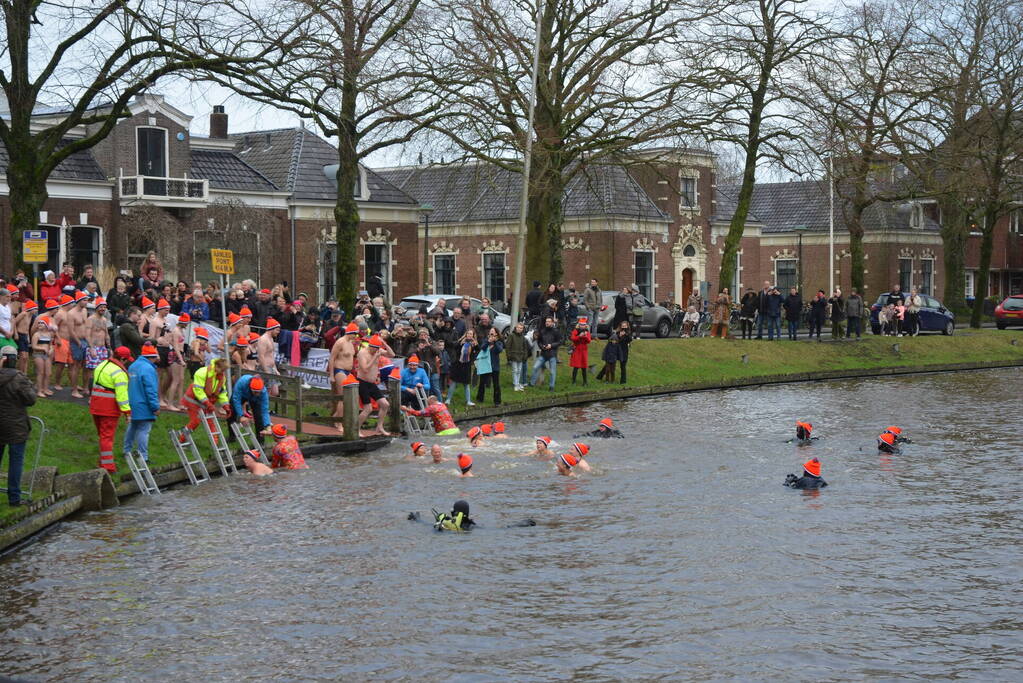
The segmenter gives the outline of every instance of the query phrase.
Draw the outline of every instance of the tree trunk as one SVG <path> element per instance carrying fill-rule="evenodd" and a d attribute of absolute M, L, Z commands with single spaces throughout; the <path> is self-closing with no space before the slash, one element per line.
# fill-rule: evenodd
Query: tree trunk
<path fill-rule="evenodd" d="M 943 218 L 940 232 L 943 244 L 944 256 L 943 260 L 945 275 L 943 304 L 949 309 L 955 312 L 961 312 L 966 309 L 965 296 L 965 256 L 968 230 L 966 218 L 961 208 L 953 206 L 947 209 L 943 208 Z"/>
<path fill-rule="evenodd" d="M 540 157 L 534 165 L 534 172 L 530 182 L 527 218 L 527 237 L 525 271 L 526 282 L 537 280 L 542 283 L 557 282 L 562 272 L 561 237 L 563 182 L 560 169 L 554 168 L 549 158 Z"/>
<path fill-rule="evenodd" d="M 980 260 L 975 282 L 975 293 L 970 322 L 970 328 L 980 328 L 984 305 L 989 289 L 989 281 L 991 260 L 993 249 L 993 238 L 995 225 L 998 218 L 997 212 L 991 209 L 986 210 L 983 224 Z"/>
<path fill-rule="evenodd" d="M 39 228 L 39 215 L 48 197 L 45 180 L 39 181 L 37 170 L 30 160 L 34 158 L 34 154 L 11 155 L 11 161 L 7 171 L 7 181 L 10 188 L 8 198 L 11 208 L 9 229 L 4 237 L 11 242 L 2 249 L 3 255 L 0 272 L 13 273 L 15 269 L 22 266 L 22 232 L 26 230 L 35 230 Z M 56 269 L 59 264 L 50 264 Z"/>
<path fill-rule="evenodd" d="M 722 260 L 719 273 L 718 292 L 727 287 L 733 282 L 736 268 L 737 252 L 744 232 L 745 222 L 750 209 L 755 180 L 756 168 L 756 160 L 759 147 L 759 123 L 760 117 L 758 112 L 755 118 L 757 129 L 756 133 L 750 132 L 751 143 L 747 150 L 743 173 L 742 182 L 736 204 L 736 209 L 732 217 L 729 228 L 722 251 Z"/>
<path fill-rule="evenodd" d="M 341 103 L 338 122 L 338 143 L 339 165 L 337 173 L 337 195 L 334 211 L 336 226 L 335 246 L 336 252 L 336 272 L 335 295 L 340 305 L 352 318 L 359 280 L 358 265 L 358 230 L 360 217 L 354 191 L 360 179 L 357 149 L 358 140 L 355 122 L 356 110 L 356 85 L 353 78 L 349 78 L 342 84 Z"/>

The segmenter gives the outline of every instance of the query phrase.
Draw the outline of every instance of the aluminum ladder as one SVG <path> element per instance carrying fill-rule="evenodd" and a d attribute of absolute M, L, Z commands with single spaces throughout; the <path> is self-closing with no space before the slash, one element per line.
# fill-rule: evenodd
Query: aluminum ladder
<path fill-rule="evenodd" d="M 124 454 L 125 459 L 127 463 L 140 492 L 144 495 L 149 495 L 160 494 L 161 492 L 150 469 L 146 460 L 139 454 L 133 451 L 129 451 Z"/>
<path fill-rule="evenodd" d="M 192 432 L 186 429 L 178 430 L 171 429 L 169 432 L 172 443 L 178 455 L 192 485 L 196 485 L 209 481 L 210 476 L 203 459 L 192 437 Z M 184 434 L 186 440 L 183 444 L 179 437 Z M 194 469 L 197 465 L 199 469 L 199 477 Z M 189 451 L 193 457 L 189 459 Z"/>
<path fill-rule="evenodd" d="M 230 426 L 243 451 L 248 452 L 254 450 L 258 451 L 260 463 L 261 462 L 269 467 L 270 463 L 266 455 L 261 442 L 257 437 L 251 425 L 252 424 L 242 424 L 239 422 L 233 422 Z"/>
<path fill-rule="evenodd" d="M 424 429 L 420 422 L 420 418 L 411 414 L 403 412 L 404 418 L 405 430 L 408 436 L 413 437 L 422 437 Z M 426 394 L 422 387 L 416 386 L 415 391 L 416 399 L 419 405 L 417 410 L 424 411 L 426 407 Z"/>
<path fill-rule="evenodd" d="M 237 467 L 235 461 L 215 413 L 211 412 L 202 412 L 202 423 L 207 435 L 216 460 L 224 477 L 229 476 L 232 472 L 237 473 Z"/>

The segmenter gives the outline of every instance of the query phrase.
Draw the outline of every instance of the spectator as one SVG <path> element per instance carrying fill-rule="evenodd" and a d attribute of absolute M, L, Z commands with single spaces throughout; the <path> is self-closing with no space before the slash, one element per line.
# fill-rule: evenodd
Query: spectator
<path fill-rule="evenodd" d="M 505 348 L 496 329 L 490 327 L 486 337 L 481 340 L 476 362 L 478 377 L 478 386 L 476 400 L 479 404 L 484 402 L 487 385 L 492 385 L 493 389 L 494 406 L 501 405 L 500 368 L 500 355 Z"/>
<path fill-rule="evenodd" d="M 27 408 L 35 404 L 38 395 L 27 376 L 17 370 L 17 351 L 15 347 L 5 346 L 0 349 L 0 462 L 6 448 L 8 455 L 7 497 L 9 506 L 19 506 L 21 502 L 21 480 L 25 449 L 31 428 Z"/>
<path fill-rule="evenodd" d="M 445 403 L 450 405 L 457 385 L 460 384 L 464 385 L 465 398 L 467 407 L 475 405 L 472 401 L 470 384 L 473 366 L 478 349 L 478 344 L 473 330 L 469 328 L 459 340 L 458 345 L 453 349 L 451 366 L 449 375 L 450 383 Z"/>
<path fill-rule="evenodd" d="M 901 286 L 898 284 L 894 284 L 891 292 L 889 292 L 886 304 L 893 305 L 899 305 L 904 303 L 905 297 L 901 290 Z"/>
<path fill-rule="evenodd" d="M 505 346 L 506 357 L 511 365 L 513 387 L 513 391 L 523 391 L 528 381 L 526 370 L 526 362 L 529 356 L 529 343 L 525 336 L 524 323 L 518 322 L 514 326 L 507 338 Z"/>
<path fill-rule="evenodd" d="M 532 289 L 525 295 L 525 308 L 530 317 L 536 317 L 540 315 L 544 301 L 543 294 L 540 288 L 540 281 L 534 280 Z"/>
<path fill-rule="evenodd" d="M 206 301 L 206 298 L 201 288 L 197 288 L 192 291 L 191 295 L 187 300 L 183 302 L 180 311 L 181 314 L 187 314 L 193 322 L 197 323 L 208 320 L 210 316 L 209 306 Z"/>
<path fill-rule="evenodd" d="M 629 295 L 627 300 L 630 325 L 630 329 L 634 331 L 637 336 L 641 334 L 644 315 L 643 305 L 642 304 L 643 298 L 637 285 L 634 282 L 629 289 Z"/>
<path fill-rule="evenodd" d="M 380 273 L 376 273 L 369 278 L 366 291 L 371 300 L 378 297 L 384 297 L 385 292 L 384 289 L 382 276 Z"/>
<path fill-rule="evenodd" d="M 763 338 L 763 329 L 766 322 L 767 300 L 771 291 L 771 283 L 765 280 L 762 289 L 758 294 L 758 306 L 757 304 L 758 315 L 757 334 L 756 339 L 759 340 Z"/>
<path fill-rule="evenodd" d="M 769 340 L 774 340 L 775 334 L 780 341 L 780 323 L 783 300 L 781 295 L 777 287 L 773 287 L 768 297 L 768 305 L 766 313 L 768 318 Z"/>
<path fill-rule="evenodd" d="M 425 393 L 431 393 L 431 385 L 428 372 L 420 367 L 420 358 L 416 355 L 410 355 L 406 364 L 401 371 L 401 386 L 400 403 L 404 406 L 411 406 L 418 410 L 426 408 L 420 405 L 417 395 L 417 389 L 421 388 Z"/>
<path fill-rule="evenodd" d="M 844 337 L 844 324 L 846 316 L 845 309 L 845 302 L 840 289 L 836 287 L 831 297 L 828 301 L 830 307 L 832 327 L 832 339 L 840 339 Z"/>
<path fill-rule="evenodd" d="M 467 322 L 463 317 L 462 311 L 459 307 L 452 311 L 451 320 L 452 326 L 458 339 L 459 339 L 465 335 Z"/>
<path fill-rule="evenodd" d="M 221 297 L 221 291 L 219 286 L 214 286 L 207 289 L 207 296 L 206 294 L 208 315 L 207 320 L 220 327 L 224 326 L 223 311 Z"/>
<path fill-rule="evenodd" d="M 240 284 L 234 284 L 229 292 L 226 304 L 228 313 L 240 314 L 241 309 L 247 306 L 245 295 Z"/>
<path fill-rule="evenodd" d="M 633 329 L 628 322 L 623 322 L 618 331 L 617 338 L 617 359 L 621 369 L 620 380 L 621 385 L 627 383 L 627 364 L 629 359 L 630 347 L 633 342 L 636 338 Z"/>
<path fill-rule="evenodd" d="M 116 322 L 121 315 L 131 306 L 132 299 L 128 291 L 128 284 L 124 278 L 120 275 L 115 278 L 114 287 L 109 290 L 106 299 L 108 309 L 111 315 L 112 320 Z"/>
<path fill-rule="evenodd" d="M 824 290 L 820 289 L 815 296 L 810 305 L 810 324 L 808 337 L 812 338 L 815 332 L 819 343 L 821 340 L 821 333 L 824 322 L 827 316 L 827 310 L 828 302 Z"/>
<path fill-rule="evenodd" d="M 683 319 L 681 334 L 681 338 L 690 338 L 699 323 L 701 315 L 697 310 L 695 305 L 689 305 L 686 313 Z M 752 335 L 752 321 L 750 327 L 750 335 Z"/>
<path fill-rule="evenodd" d="M 59 300 L 62 294 L 62 286 L 57 280 L 52 270 L 46 270 L 44 273 L 44 280 L 39 286 L 39 297 L 40 303 L 50 299 Z"/>
<path fill-rule="evenodd" d="M 862 320 L 865 309 L 864 303 L 855 286 L 846 300 L 846 313 L 847 319 L 846 338 L 850 337 L 854 332 L 858 340 L 861 336 L 861 332 Z"/>
<path fill-rule="evenodd" d="M 905 302 L 906 311 L 905 313 L 906 319 L 903 331 L 908 335 L 913 336 L 917 335 L 919 331 L 919 312 L 923 305 L 923 301 L 915 286 L 912 286 L 910 294 L 906 297 Z"/>
<path fill-rule="evenodd" d="M 447 317 L 448 312 L 446 306 L 446 300 L 443 298 L 439 298 L 434 308 L 430 309 L 428 313 L 429 316 L 441 315 Z"/>
<path fill-rule="evenodd" d="M 62 267 L 61 275 L 56 279 L 63 292 L 65 287 L 70 287 L 77 290 L 77 284 L 75 276 L 75 268 L 73 264 L 65 262 Z"/>
<path fill-rule="evenodd" d="M 596 332 L 597 320 L 600 308 L 603 304 L 603 293 L 601 290 L 597 279 L 593 277 L 583 293 L 583 305 L 587 315 L 589 328 Z"/>
<path fill-rule="evenodd" d="M 164 270 L 154 251 L 149 251 L 140 268 L 140 276 L 138 282 L 139 290 L 143 293 L 153 290 L 159 290 L 164 277 Z"/>
<path fill-rule="evenodd" d="M 602 353 L 603 367 L 597 375 L 595 379 L 613 382 L 615 381 L 616 366 L 619 360 L 618 345 L 618 340 L 620 328 L 610 327 L 607 340 Z M 627 321 L 623 321 L 622 325 L 627 325 Z"/>
<path fill-rule="evenodd" d="M 743 296 L 740 303 L 740 322 L 742 339 L 752 339 L 754 322 L 757 318 L 759 297 L 752 288 L 747 288 L 746 292 Z"/>
<path fill-rule="evenodd" d="M 629 303 L 627 299 L 630 292 L 628 287 L 623 287 L 620 292 L 615 296 L 613 301 L 614 305 L 614 314 L 611 323 L 611 329 L 615 330 L 619 329 L 622 322 L 629 320 Z"/>
<path fill-rule="evenodd" d="M 123 451 L 126 455 L 135 450 L 144 461 L 149 461 L 148 447 L 150 434 L 161 406 L 159 395 L 159 382 L 155 363 L 159 357 L 157 349 L 150 344 L 144 344 L 140 357 L 128 367 L 128 394 L 131 416 L 124 437 Z"/>
<path fill-rule="evenodd" d="M 142 317 L 142 313 L 139 308 L 132 306 L 127 309 L 124 315 L 125 321 L 120 326 L 117 331 L 118 338 L 115 342 L 115 346 L 122 346 L 127 347 L 133 358 L 137 358 L 141 353 L 143 342 L 143 338 L 138 328 L 138 324 Z"/>
<path fill-rule="evenodd" d="M 694 288 L 687 301 L 687 306 L 693 306 L 698 314 L 703 312 L 703 301 L 698 289 Z"/>
<path fill-rule="evenodd" d="M 712 316 L 711 336 L 716 337 L 727 338 L 731 311 L 731 301 L 728 288 L 723 288 L 717 297 L 713 305 Z M 767 308 L 766 297 L 763 300 L 765 305 L 763 310 Z M 625 371 L 623 363 L 623 376 Z"/>
<path fill-rule="evenodd" d="M 563 342 L 563 336 L 557 328 L 553 317 L 548 316 L 545 320 L 543 327 L 537 330 L 536 341 L 539 352 L 532 371 L 531 386 L 538 386 L 542 371 L 546 367 L 549 371 L 549 391 L 553 391 L 555 385 L 557 372 L 558 350 Z"/>
<path fill-rule="evenodd" d="M 253 314 L 252 322 L 252 326 L 262 329 L 266 327 L 266 319 L 271 316 L 275 307 L 271 300 L 271 290 L 265 288 L 258 291 L 255 297 L 255 301 L 249 306 Z"/>
<path fill-rule="evenodd" d="M 792 341 L 797 341 L 798 337 L 798 329 L 803 307 L 803 301 L 796 287 L 792 287 L 784 303 L 785 316 L 788 326 L 788 338 Z"/>
<path fill-rule="evenodd" d="M 86 290 L 88 284 L 92 283 L 98 288 L 98 282 L 95 277 L 94 265 L 88 264 L 83 267 L 82 277 L 77 282 L 76 287 L 80 290 Z"/>
<path fill-rule="evenodd" d="M 589 365 L 588 356 L 588 347 L 592 339 L 588 322 L 588 317 L 582 316 L 577 318 L 577 323 L 571 335 L 571 341 L 573 346 L 569 364 L 572 369 L 572 383 L 575 384 L 578 372 L 582 370 L 582 385 L 587 385 L 587 377 Z"/>

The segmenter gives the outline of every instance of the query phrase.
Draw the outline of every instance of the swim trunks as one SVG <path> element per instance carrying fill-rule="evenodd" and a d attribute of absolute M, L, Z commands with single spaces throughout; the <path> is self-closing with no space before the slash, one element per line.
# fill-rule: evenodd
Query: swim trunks
<path fill-rule="evenodd" d="M 436 433 L 437 436 L 451 436 L 460 434 L 460 430 L 457 428 L 450 428 L 452 429 L 447 429 Z"/>
<path fill-rule="evenodd" d="M 68 365 L 72 364 L 72 359 L 70 349 L 70 344 L 68 340 L 59 337 L 53 340 L 54 347 L 53 362 Z"/>
<path fill-rule="evenodd" d="M 157 346 L 157 351 L 159 355 L 159 360 L 157 364 L 157 368 L 167 368 L 169 365 L 169 356 L 171 349 L 169 346 Z"/>
<path fill-rule="evenodd" d="M 384 394 L 376 383 L 371 382 L 358 378 L 359 388 L 359 395 L 360 399 L 364 404 L 369 402 L 372 400 L 379 400 L 384 397 Z"/>
<path fill-rule="evenodd" d="M 25 333 L 19 333 L 17 343 L 18 341 L 18 351 L 26 353 L 30 351 L 31 347 L 29 335 Z"/>
<path fill-rule="evenodd" d="M 87 342 L 83 341 L 71 342 L 71 354 L 74 361 L 81 362 L 85 360 L 86 352 L 88 348 Z"/>
<path fill-rule="evenodd" d="M 86 352 L 85 365 L 86 369 L 94 369 L 100 365 L 105 360 L 109 358 L 109 350 L 104 346 L 100 346 L 98 347 L 89 347 Z"/>

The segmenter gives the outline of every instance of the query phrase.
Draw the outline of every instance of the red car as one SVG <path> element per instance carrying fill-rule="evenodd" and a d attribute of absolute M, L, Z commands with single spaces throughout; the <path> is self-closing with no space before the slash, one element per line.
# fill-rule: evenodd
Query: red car
<path fill-rule="evenodd" d="M 1004 329 L 1008 326 L 1023 326 L 1023 294 L 1017 294 L 1009 296 L 1005 299 L 995 308 L 994 312 L 997 329 Z"/>

